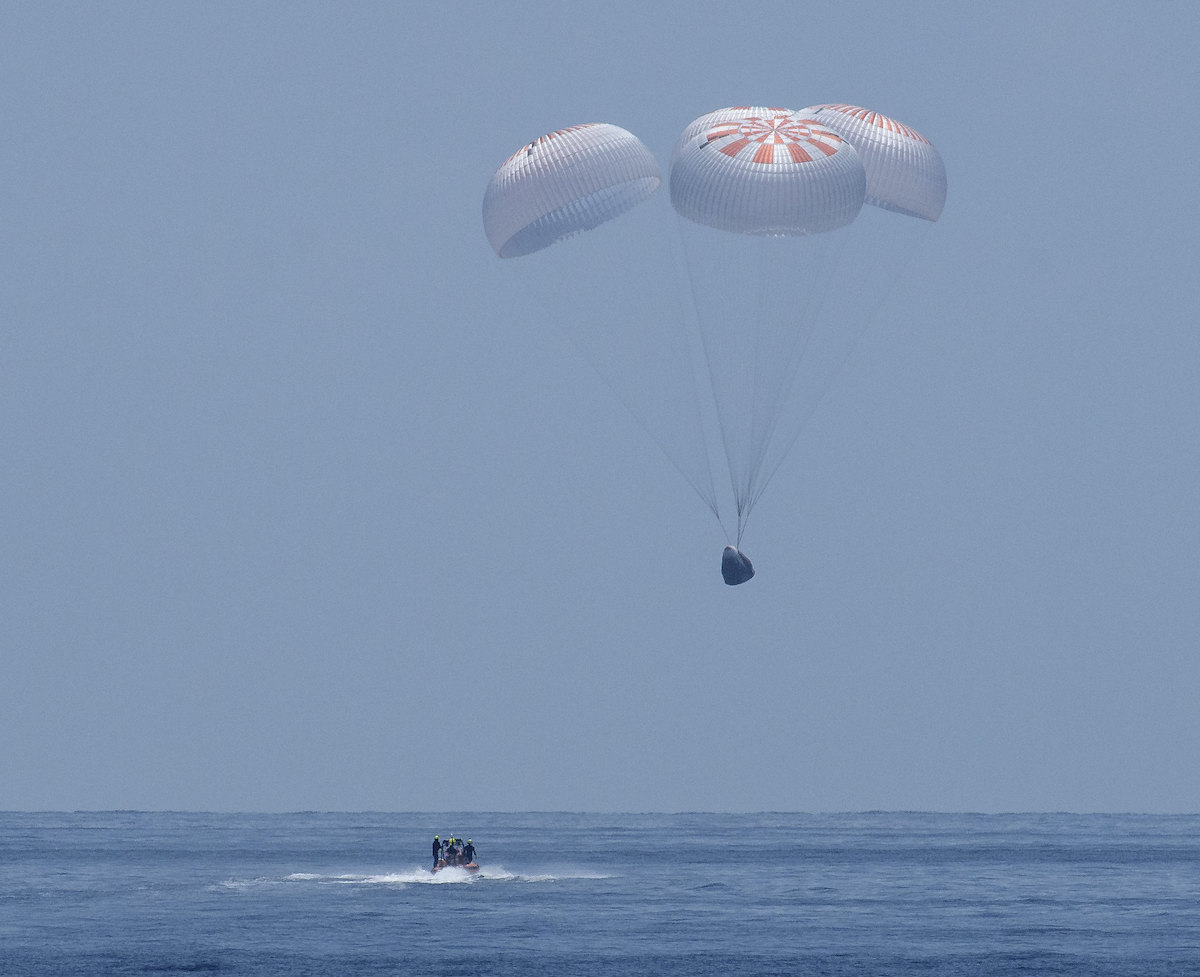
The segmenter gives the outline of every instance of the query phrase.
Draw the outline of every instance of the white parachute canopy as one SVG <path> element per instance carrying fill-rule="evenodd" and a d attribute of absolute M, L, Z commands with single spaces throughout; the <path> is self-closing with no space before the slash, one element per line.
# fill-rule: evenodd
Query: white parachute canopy
<path fill-rule="evenodd" d="M 596 227 L 619 216 L 651 195 L 661 184 L 660 170 L 652 154 L 637 137 L 616 125 L 595 123 L 574 126 L 541 136 L 510 157 L 496 171 L 487 188 L 483 205 L 484 230 L 496 254 L 504 259 L 537 252 L 562 239 Z"/>
<path fill-rule="evenodd" d="M 947 191 L 945 167 L 938 151 L 925 136 L 903 123 L 867 109 L 847 104 L 824 104 L 811 107 L 803 111 L 835 131 L 855 146 L 863 163 L 867 179 L 866 202 L 884 209 L 931 221 L 937 221 L 944 207 Z"/>

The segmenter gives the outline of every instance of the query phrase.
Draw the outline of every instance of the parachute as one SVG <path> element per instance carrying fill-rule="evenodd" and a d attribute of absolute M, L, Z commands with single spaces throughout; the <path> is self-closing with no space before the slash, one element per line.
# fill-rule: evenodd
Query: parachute
<path fill-rule="evenodd" d="M 701 224 L 735 233 L 770 236 L 814 234 L 849 224 L 858 214 L 865 200 L 866 174 L 855 149 L 833 130 L 783 109 L 744 108 L 719 110 L 701 117 L 686 128 L 673 151 L 670 179 L 671 202 L 680 215 Z"/>
<path fill-rule="evenodd" d="M 483 205 L 485 232 L 496 254 L 504 259 L 537 252 L 563 239 L 594 228 L 622 214 L 654 192 L 662 182 L 657 162 L 641 141 L 625 130 L 610 124 L 584 124 L 549 133 L 528 144 L 500 166 L 489 183 Z"/>
<path fill-rule="evenodd" d="M 928 139 L 907 125 L 867 109 L 847 104 L 814 105 L 803 112 L 839 133 L 856 147 L 863 163 L 867 181 L 866 202 L 890 211 L 931 221 L 937 221 L 944 207 L 947 190 L 945 168 L 939 153 Z"/>
<path fill-rule="evenodd" d="M 938 220 L 947 195 L 944 165 L 930 141 L 903 123 L 855 106 L 825 102 L 800 111 L 747 105 L 705 113 L 687 126 L 676 142 L 669 166 L 669 209 L 655 192 L 663 181 L 657 163 L 639 139 L 618 126 L 594 123 L 556 131 L 527 144 L 499 167 L 484 194 L 483 216 L 487 239 L 502 259 L 537 254 L 537 273 L 552 294 L 571 299 L 556 317 L 576 325 L 572 338 L 723 525 L 728 543 L 722 555 L 722 578 L 732 586 L 750 580 L 755 569 L 740 548 L 748 517 L 859 336 L 873 318 L 912 252 L 910 228 Z M 710 463 L 716 459 L 728 473 L 736 516 L 726 521 Z M 557 243 L 578 236 L 592 251 L 559 264 Z M 670 302 L 661 284 L 673 278 L 664 256 L 679 254 L 683 271 Z"/>

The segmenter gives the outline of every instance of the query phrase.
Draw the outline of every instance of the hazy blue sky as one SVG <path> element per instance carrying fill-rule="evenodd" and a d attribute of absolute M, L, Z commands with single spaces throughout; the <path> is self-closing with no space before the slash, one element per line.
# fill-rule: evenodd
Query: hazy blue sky
<path fill-rule="evenodd" d="M 0 4 L 0 317 L 0 808 L 764 810 L 1200 810 L 1200 491 L 1198 6 L 1190 3 L 461 3 L 12 3 Z M 738 589 L 720 583 L 721 530 L 690 489 L 488 247 L 479 218 L 484 187 L 498 163 L 541 132 L 603 120 L 635 131 L 665 164 L 676 134 L 698 114 L 733 103 L 802 106 L 827 100 L 863 104 L 910 123 L 937 143 L 949 171 L 950 195 L 886 317 L 867 333 L 756 510 L 745 542 L 759 576 Z"/>

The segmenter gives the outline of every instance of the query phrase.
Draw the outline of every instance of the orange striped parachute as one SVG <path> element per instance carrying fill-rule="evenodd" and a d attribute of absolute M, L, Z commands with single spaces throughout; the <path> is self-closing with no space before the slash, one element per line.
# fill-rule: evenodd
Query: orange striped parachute
<path fill-rule="evenodd" d="M 810 107 L 803 112 L 839 133 L 856 146 L 863 162 L 867 181 L 866 202 L 890 211 L 935 222 L 943 211 L 947 190 L 945 167 L 939 153 L 927 138 L 907 125 L 870 110 L 847 104 L 829 104 Z"/>

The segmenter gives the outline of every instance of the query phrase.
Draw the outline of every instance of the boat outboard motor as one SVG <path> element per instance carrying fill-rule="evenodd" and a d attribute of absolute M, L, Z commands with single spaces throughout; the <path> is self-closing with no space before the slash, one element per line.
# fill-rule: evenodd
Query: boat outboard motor
<path fill-rule="evenodd" d="M 724 581 L 727 585 L 734 586 L 748 581 L 753 577 L 755 572 L 750 560 L 742 553 L 732 545 L 727 545 L 723 552 L 721 570 Z"/>

